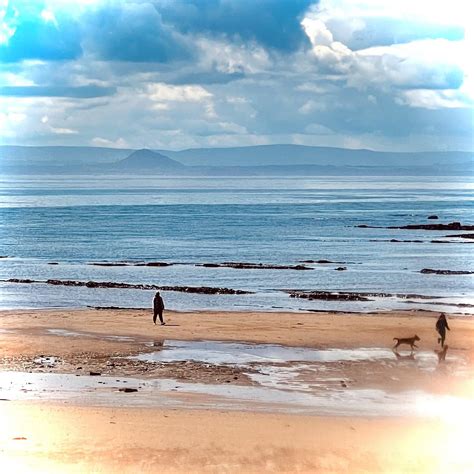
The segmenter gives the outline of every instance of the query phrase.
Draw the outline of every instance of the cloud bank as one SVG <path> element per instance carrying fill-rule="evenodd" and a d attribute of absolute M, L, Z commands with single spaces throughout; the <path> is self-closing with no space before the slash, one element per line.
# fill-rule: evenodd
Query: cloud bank
<path fill-rule="evenodd" d="M 286 143 L 391 150 L 472 150 L 472 110 L 474 99 L 472 55 L 471 5 L 467 0 L 453 0 L 448 7 L 444 2 L 422 0 L 390 2 L 379 0 L 159 0 L 87 0 L 75 5 L 65 0 L 1 0 L 0 5 L 0 125 L 3 144 L 68 144 L 181 149 L 191 147 Z"/>

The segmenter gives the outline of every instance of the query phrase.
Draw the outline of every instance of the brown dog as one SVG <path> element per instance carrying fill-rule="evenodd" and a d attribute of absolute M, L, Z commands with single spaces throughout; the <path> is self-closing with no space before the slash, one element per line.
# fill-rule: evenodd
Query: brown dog
<path fill-rule="evenodd" d="M 405 344 L 410 345 L 412 350 L 416 347 L 419 347 L 417 346 L 416 346 L 415 342 L 420 340 L 420 339 L 416 334 L 415 336 L 407 338 L 392 338 L 398 342 L 394 345 L 394 349 L 401 345 L 401 344 Z"/>

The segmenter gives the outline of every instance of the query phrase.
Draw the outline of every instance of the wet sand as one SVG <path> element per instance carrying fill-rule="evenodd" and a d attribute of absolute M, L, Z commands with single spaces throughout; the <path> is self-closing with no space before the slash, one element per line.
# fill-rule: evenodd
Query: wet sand
<path fill-rule="evenodd" d="M 150 311 L 136 310 L 3 311 L 0 315 L 0 365 L 7 381 L 10 371 L 32 372 L 27 376 L 55 377 L 66 373 L 79 380 L 88 380 L 89 372 L 98 372 L 97 389 L 85 390 L 82 399 L 48 395 L 54 388 L 50 381 L 36 394 L 26 375 L 20 397 L 0 385 L 0 392 L 11 401 L 0 401 L 0 459 L 3 465 L 20 472 L 113 472 L 468 472 L 474 470 L 474 461 L 469 448 L 471 418 L 459 400 L 472 401 L 474 394 L 472 379 L 474 327 L 472 318 L 448 317 L 451 329 L 447 341 L 449 348 L 446 360 L 438 365 L 434 324 L 439 313 L 419 312 L 361 315 L 287 313 L 164 313 L 168 326 L 153 326 Z M 331 417 L 309 398 L 360 393 L 387 393 L 393 398 L 415 391 L 421 394 L 421 412 L 411 415 L 368 413 L 361 409 L 358 417 L 332 407 Z M 199 360 L 190 363 L 173 356 L 184 344 L 175 342 L 204 340 L 267 344 L 271 346 L 249 346 L 246 367 Z M 329 363 L 318 360 L 307 362 L 293 379 L 280 381 L 279 393 L 288 393 L 288 403 L 267 403 L 264 394 L 273 390 L 261 383 L 295 368 L 291 361 L 252 356 L 255 351 L 273 354 L 276 344 L 294 352 L 297 360 L 345 350 L 350 357 Z M 413 360 L 402 346 L 399 359 L 390 351 L 394 338 L 416 335 L 422 339 Z M 261 389 L 262 400 L 238 401 L 206 392 L 205 386 L 225 388 L 238 394 Z M 130 357 L 165 354 L 163 347 L 172 355 L 170 360 L 150 364 Z M 425 412 L 424 397 L 437 397 L 433 412 Z M 363 349 L 371 350 L 380 356 L 351 360 Z M 138 393 L 118 392 L 117 386 L 138 387 Z M 96 397 L 108 391 L 110 381 L 113 398 Z M 173 381 L 173 385 L 153 385 L 156 380 Z M 298 396 L 307 404 L 299 415 Z M 196 392 L 185 389 L 194 384 L 204 388 Z M 120 385 L 127 376 L 128 384 Z M 266 379 L 260 372 L 267 370 Z"/>

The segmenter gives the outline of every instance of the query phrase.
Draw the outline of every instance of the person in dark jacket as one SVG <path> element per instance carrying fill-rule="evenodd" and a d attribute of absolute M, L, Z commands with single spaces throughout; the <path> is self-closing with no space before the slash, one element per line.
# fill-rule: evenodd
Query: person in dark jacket
<path fill-rule="evenodd" d="M 159 317 L 161 324 L 161 325 L 165 325 L 165 323 L 163 319 L 163 310 L 165 309 L 163 300 L 159 292 L 156 292 L 156 293 L 153 300 L 153 311 L 154 309 L 153 320 L 153 321 L 156 326 L 156 322 L 157 316 Z"/>
<path fill-rule="evenodd" d="M 441 313 L 436 323 L 436 329 L 439 334 L 438 343 L 441 343 L 441 347 L 444 347 L 444 343 L 446 335 L 446 329 L 450 330 L 444 313 Z"/>

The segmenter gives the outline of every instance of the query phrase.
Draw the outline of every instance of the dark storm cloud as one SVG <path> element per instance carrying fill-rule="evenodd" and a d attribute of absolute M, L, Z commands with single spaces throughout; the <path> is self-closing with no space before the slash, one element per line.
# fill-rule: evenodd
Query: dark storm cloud
<path fill-rule="evenodd" d="M 169 83 L 170 82 L 177 85 L 184 84 L 202 84 L 206 85 L 217 84 L 226 84 L 233 81 L 245 78 L 245 73 L 232 73 L 226 74 L 216 71 L 211 72 L 194 72 L 187 74 L 179 74 L 174 77 L 170 77 Z"/>
<path fill-rule="evenodd" d="M 182 33 L 194 33 L 212 35 L 222 35 L 230 39 L 238 39 L 246 41 L 254 41 L 266 47 L 288 52 L 298 48 L 307 41 L 300 25 L 301 17 L 309 7 L 318 2 L 309 0 L 193 0 L 179 1 L 173 2 L 156 2 L 156 7 L 162 15 L 164 22 L 171 24 Z"/>
<path fill-rule="evenodd" d="M 135 62 L 157 62 L 166 63 L 175 60 L 189 58 L 192 54 L 191 44 L 174 31 L 174 26 L 163 24 L 161 16 L 151 3 L 115 3 L 110 5 L 106 4 L 99 9 L 88 12 L 83 18 L 83 34 L 85 47 L 92 55 L 105 60 L 115 60 Z"/>
<path fill-rule="evenodd" d="M 104 2 L 83 10 L 77 4 L 78 14 L 71 6 L 48 11 L 48 2 L 42 1 L 29 2 L 21 0 L 12 0 L 6 11 L 2 22 L 13 30 L 9 41 L 0 45 L 0 61 L 5 62 L 14 62 L 27 59 L 56 60 L 72 60 L 86 54 L 103 60 L 118 61 L 168 63 L 173 61 L 193 58 L 195 35 L 214 37 L 233 42 L 253 41 L 268 48 L 288 52 L 295 50 L 308 41 L 300 25 L 301 16 L 314 1 L 308 0 L 193 0 L 170 2 L 165 1 L 115 2 Z M 45 12 L 51 12 L 51 17 L 45 17 Z"/>

